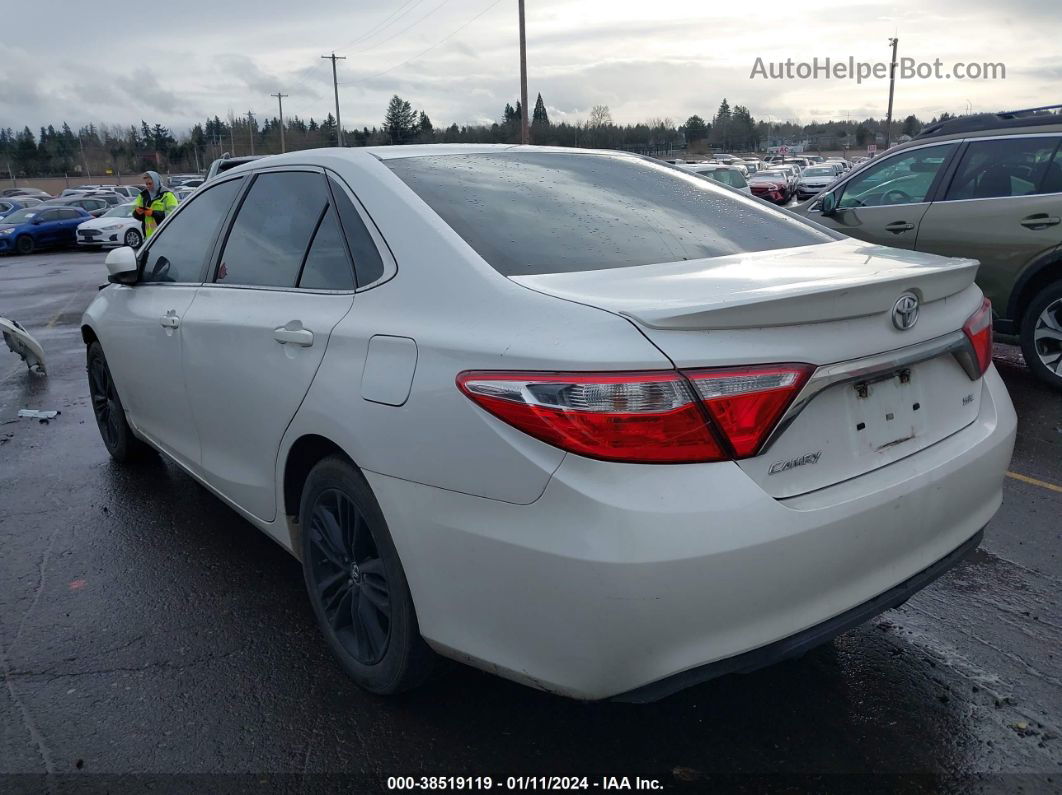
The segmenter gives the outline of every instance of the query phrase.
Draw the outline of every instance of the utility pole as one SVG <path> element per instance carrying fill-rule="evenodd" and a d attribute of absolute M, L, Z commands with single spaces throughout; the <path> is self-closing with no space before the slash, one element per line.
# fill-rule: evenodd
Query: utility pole
<path fill-rule="evenodd" d="M 528 120 L 529 116 L 528 105 L 526 53 L 525 14 L 525 5 L 524 0 L 519 0 L 519 25 L 520 59 L 521 103 L 521 143 L 525 145 L 530 143 L 529 127 Z"/>
<path fill-rule="evenodd" d="M 84 169 L 85 177 L 89 176 L 89 171 L 87 161 L 84 150 L 82 137 L 79 130 L 78 136 L 78 140 L 80 152 Z"/>
<path fill-rule="evenodd" d="M 248 112 L 249 126 L 250 154 L 254 157 L 254 120 L 253 111 L 249 110 Z"/>
<path fill-rule="evenodd" d="M 337 69 L 336 64 L 336 60 L 345 60 L 346 56 L 336 56 L 333 50 L 332 55 L 326 56 L 324 55 L 320 58 L 331 60 L 332 64 L 335 99 L 337 134 L 337 142 L 340 147 L 344 147 L 343 132 L 340 117 L 340 109 L 338 91 Z"/>
<path fill-rule="evenodd" d="M 286 152 L 284 134 L 284 121 L 282 105 L 282 99 L 288 96 L 290 96 L 279 92 L 275 94 L 270 95 L 278 99 L 279 118 L 280 130 L 280 140 L 282 153 Z"/>
<path fill-rule="evenodd" d="M 889 148 L 891 140 L 891 125 L 892 121 L 895 74 L 897 64 L 896 57 L 897 52 L 898 38 L 890 38 L 889 41 L 892 48 L 892 54 L 890 68 L 890 84 L 885 136 L 885 142 L 884 147 L 886 151 Z"/>

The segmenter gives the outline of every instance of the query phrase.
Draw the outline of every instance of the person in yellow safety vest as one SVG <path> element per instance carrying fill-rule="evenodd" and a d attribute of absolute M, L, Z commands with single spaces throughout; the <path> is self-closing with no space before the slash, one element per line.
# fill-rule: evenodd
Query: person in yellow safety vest
<path fill-rule="evenodd" d="M 141 220 L 145 239 L 150 238 L 154 233 L 157 227 L 169 213 L 176 209 L 178 202 L 177 198 L 163 185 L 160 175 L 155 171 L 147 171 L 144 176 L 144 182 L 145 188 L 134 201 L 134 207 L 133 216 Z"/>

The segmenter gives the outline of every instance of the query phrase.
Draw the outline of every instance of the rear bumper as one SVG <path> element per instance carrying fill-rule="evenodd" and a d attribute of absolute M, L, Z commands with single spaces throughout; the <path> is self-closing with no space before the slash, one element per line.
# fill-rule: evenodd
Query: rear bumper
<path fill-rule="evenodd" d="M 739 655 L 686 671 L 613 697 L 612 700 L 633 703 L 648 703 L 665 697 L 686 688 L 732 673 L 748 673 L 791 658 L 797 657 L 870 620 L 884 612 L 904 604 L 909 598 L 951 570 L 979 546 L 984 536 L 983 529 L 948 555 L 922 571 L 887 591 L 835 617 L 788 637 Z"/>
<path fill-rule="evenodd" d="M 536 502 L 517 506 L 365 472 L 389 523 L 416 604 L 422 635 L 441 653 L 539 688 L 580 699 L 651 698 L 705 678 L 703 671 L 680 676 L 717 662 L 709 677 L 762 657 L 770 659 L 854 619 L 864 620 L 932 579 L 918 576 L 971 543 L 1001 505 L 1003 479 L 1012 451 L 1016 421 L 1009 397 L 994 368 L 988 369 L 978 419 L 958 433 L 906 459 L 817 492 L 775 501 L 733 463 L 668 466 L 613 464 L 567 455 Z"/>

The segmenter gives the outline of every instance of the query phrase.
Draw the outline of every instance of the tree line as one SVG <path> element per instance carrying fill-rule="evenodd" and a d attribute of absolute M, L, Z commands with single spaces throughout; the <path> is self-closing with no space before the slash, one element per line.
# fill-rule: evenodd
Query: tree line
<path fill-rule="evenodd" d="M 212 160 L 222 155 L 273 154 L 281 152 L 281 124 L 278 117 L 258 119 L 251 113 L 239 116 L 230 111 L 224 119 L 216 115 L 178 135 L 163 125 L 142 120 L 139 125 L 84 125 L 75 132 L 68 124 L 41 126 L 38 132 L 0 127 L 0 176 L 17 177 L 138 173 L 150 169 L 171 173 L 204 171 Z M 771 143 L 808 141 L 810 147 L 829 151 L 862 147 L 877 140 L 885 128 L 884 120 L 872 119 L 805 124 L 756 120 L 745 105 L 731 105 L 725 97 L 710 120 L 695 114 L 679 124 L 669 117 L 652 118 L 635 124 L 616 124 L 607 105 L 595 105 L 584 122 L 551 121 L 542 94 L 538 95 L 529 121 L 532 144 L 617 149 L 654 154 L 687 147 L 692 151 L 760 151 Z M 409 101 L 396 95 L 388 102 L 381 125 L 343 131 L 343 145 L 356 147 L 424 143 L 519 143 L 522 112 L 521 102 L 507 103 L 497 121 L 490 124 L 435 126 L 424 110 L 415 109 Z M 338 145 L 339 129 L 331 112 L 321 121 L 293 116 L 283 120 L 283 145 L 289 151 Z M 891 139 L 917 134 L 923 123 L 913 115 L 893 123 Z"/>

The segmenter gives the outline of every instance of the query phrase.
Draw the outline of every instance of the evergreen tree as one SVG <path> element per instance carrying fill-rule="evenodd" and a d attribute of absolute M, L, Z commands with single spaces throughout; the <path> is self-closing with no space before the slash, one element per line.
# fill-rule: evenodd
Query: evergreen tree
<path fill-rule="evenodd" d="M 401 99 L 398 95 L 394 95 L 388 104 L 383 125 L 384 132 L 389 135 L 391 144 L 401 144 L 405 142 L 416 133 L 416 116 L 409 102 Z"/>
<path fill-rule="evenodd" d="M 700 116 L 695 114 L 689 117 L 683 126 L 684 131 L 687 142 L 691 144 L 698 141 L 703 141 L 708 135 L 708 127 L 704 121 Z"/>

